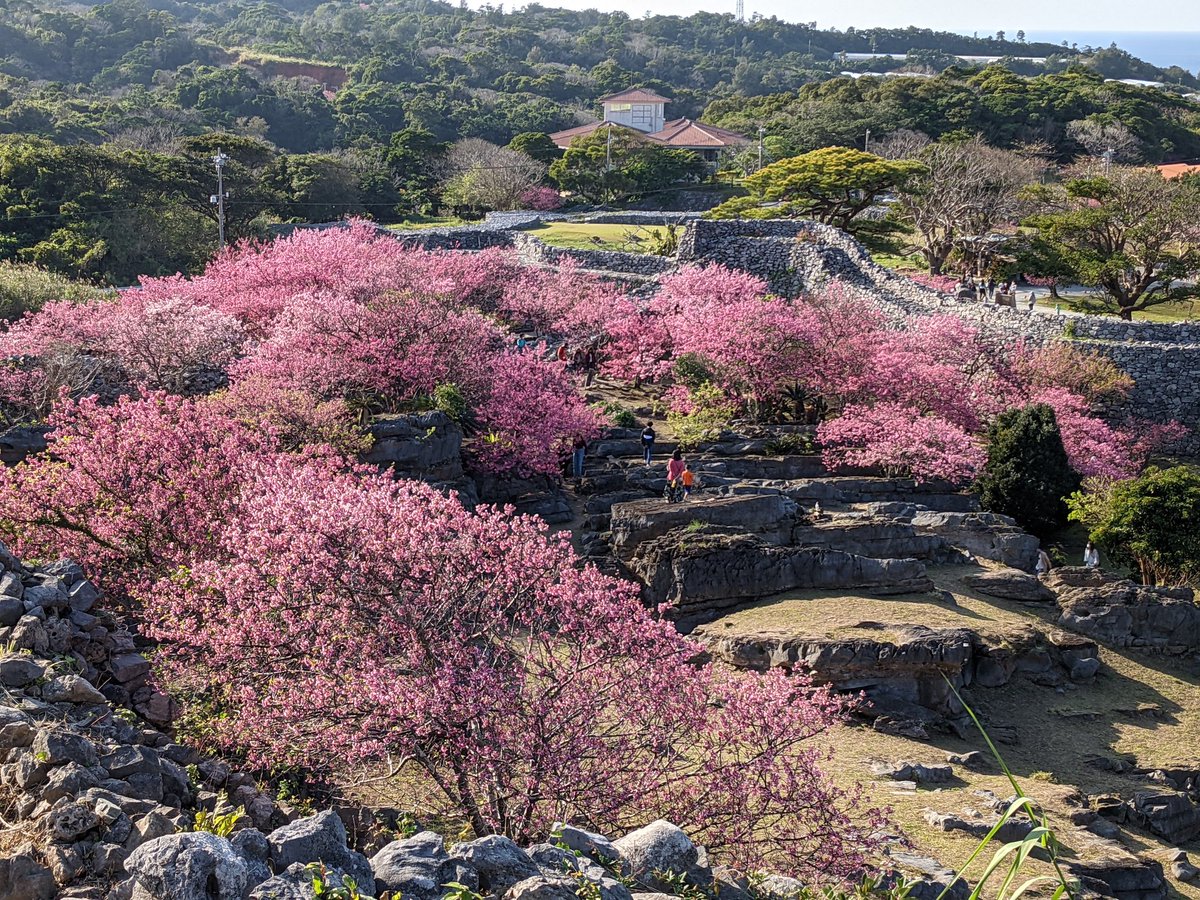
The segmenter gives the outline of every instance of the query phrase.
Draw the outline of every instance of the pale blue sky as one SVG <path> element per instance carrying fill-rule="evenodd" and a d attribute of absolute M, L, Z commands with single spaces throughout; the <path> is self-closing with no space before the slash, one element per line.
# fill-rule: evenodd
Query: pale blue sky
<path fill-rule="evenodd" d="M 902 27 L 910 25 L 967 33 L 993 33 L 1000 28 L 1013 34 L 1018 30 L 1033 31 L 1060 30 L 1064 32 L 1099 31 L 1200 31 L 1200 4 L 1191 0 L 1142 0 L 1134 5 L 1126 0 L 1007 0 L 985 3 L 968 0 L 855 0 L 848 2 L 803 3 L 792 0 L 745 0 L 747 16 L 756 11 L 764 15 L 775 15 L 790 21 L 816 21 L 821 27 Z M 646 13 L 687 15 L 698 10 L 733 13 L 736 0 L 541 0 L 543 5 L 580 9 L 619 9 L 639 18 Z"/>

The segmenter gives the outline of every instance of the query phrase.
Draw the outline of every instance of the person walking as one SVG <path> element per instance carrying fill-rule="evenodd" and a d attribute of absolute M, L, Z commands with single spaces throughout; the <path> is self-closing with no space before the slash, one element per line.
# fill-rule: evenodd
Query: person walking
<path fill-rule="evenodd" d="M 568 361 L 568 347 L 565 342 L 559 346 L 556 354 L 558 362 L 567 363 Z"/>
<path fill-rule="evenodd" d="M 1031 291 L 1029 295 L 1028 302 L 1028 307 L 1030 312 L 1033 312 L 1035 310 L 1036 300 L 1036 292 Z"/>
<path fill-rule="evenodd" d="M 681 477 L 684 499 L 689 498 L 695 481 L 695 476 L 689 465 L 685 462 L 684 470 Z"/>
<path fill-rule="evenodd" d="M 1052 566 L 1050 558 L 1044 549 L 1039 548 L 1037 562 L 1035 568 L 1035 572 L 1039 577 L 1048 574 Z"/>
<path fill-rule="evenodd" d="M 687 464 L 683 458 L 680 450 L 676 449 L 673 452 L 667 466 L 667 481 L 673 483 L 680 479 L 687 466 Z"/>
<path fill-rule="evenodd" d="M 641 440 L 645 465 L 651 465 L 653 449 L 656 438 L 656 434 L 651 422 L 647 422 L 645 427 L 641 435 Z"/>
<path fill-rule="evenodd" d="M 1083 560 L 1086 567 L 1097 570 L 1100 566 L 1100 559 L 1098 550 L 1090 539 L 1085 548 Z"/>
<path fill-rule="evenodd" d="M 573 474 L 576 479 L 582 479 L 584 468 L 584 462 L 586 450 L 586 442 L 581 434 L 576 434 L 573 443 L 573 452 L 572 456 L 573 468 Z"/>
<path fill-rule="evenodd" d="M 527 346 L 527 342 L 524 335 L 520 335 L 517 339 L 516 344 L 516 349 L 518 353 L 524 353 Z"/>

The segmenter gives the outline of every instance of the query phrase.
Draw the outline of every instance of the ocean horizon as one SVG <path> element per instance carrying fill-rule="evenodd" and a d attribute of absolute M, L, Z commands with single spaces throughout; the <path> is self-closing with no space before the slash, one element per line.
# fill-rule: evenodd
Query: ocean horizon
<path fill-rule="evenodd" d="M 1200 32 L 1079 31 L 1026 30 L 1026 39 L 1030 41 L 1043 41 L 1058 44 L 1065 40 L 1078 46 L 1107 47 L 1114 43 L 1122 49 L 1141 59 L 1160 67 L 1179 66 L 1195 74 L 1200 72 Z"/>

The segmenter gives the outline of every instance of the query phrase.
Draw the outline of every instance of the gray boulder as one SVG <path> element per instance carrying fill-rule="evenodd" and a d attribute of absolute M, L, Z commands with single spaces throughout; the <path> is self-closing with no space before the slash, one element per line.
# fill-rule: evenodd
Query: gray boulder
<path fill-rule="evenodd" d="M 544 875 L 551 878 L 560 878 L 565 874 L 574 879 L 581 877 L 599 887 L 601 900 L 631 900 L 629 889 L 614 877 L 602 866 L 591 859 L 554 844 L 543 843 L 531 846 L 527 852 Z M 614 849 L 613 855 L 608 858 L 616 861 L 618 857 Z M 582 886 L 580 882 L 576 881 L 576 889 Z"/>
<path fill-rule="evenodd" d="M 52 900 L 57 894 L 57 886 L 51 871 L 36 861 L 30 853 L 23 850 L 16 853 L 11 853 L 0 859 L 0 896 L 8 900 Z"/>
<path fill-rule="evenodd" d="M 578 900 L 576 881 L 568 877 L 560 876 L 549 877 L 540 875 L 522 880 L 510 888 L 504 896 L 504 900 Z"/>
<path fill-rule="evenodd" d="M 42 699 L 48 702 L 55 703 L 61 702 L 74 703 L 103 704 L 107 702 L 103 694 L 99 691 L 87 680 L 77 675 L 63 675 L 52 679 L 42 687 Z"/>
<path fill-rule="evenodd" d="M 691 883 L 701 886 L 711 883 L 711 874 L 702 864 L 700 851 L 680 828 L 666 821 L 658 820 L 613 842 L 620 856 L 625 872 L 646 886 L 669 892 L 673 887 L 662 876 L 677 876 L 687 878 Z"/>
<path fill-rule="evenodd" d="M 6 751 L 12 748 L 27 747 L 34 741 L 37 732 L 32 720 L 27 714 L 10 707 L 0 707 L 0 751 Z"/>
<path fill-rule="evenodd" d="M 409 900 L 440 900 L 444 893 L 444 885 L 451 882 L 461 883 L 474 889 L 479 885 L 476 871 L 461 860 L 453 858 L 446 852 L 443 837 L 433 832 L 425 831 L 406 839 L 393 841 L 382 848 L 369 860 L 374 873 L 376 894 L 390 891 Z"/>
<path fill-rule="evenodd" d="M 10 687 L 25 687 L 43 676 L 44 667 L 31 656 L 27 654 L 10 654 L 0 658 L 0 684 Z"/>
<path fill-rule="evenodd" d="M 285 869 L 296 863 L 305 864 L 320 862 L 332 869 L 339 869 L 351 877 L 360 885 L 372 885 L 374 878 L 369 861 L 361 854 L 347 848 L 347 833 L 343 822 L 333 810 L 327 810 L 276 829 L 268 836 L 271 858 L 277 870 Z"/>
<path fill-rule="evenodd" d="M 95 748 L 91 741 L 81 735 L 63 731 L 63 732 L 44 730 L 39 732 L 33 742 L 32 748 L 35 754 L 47 763 L 55 765 L 68 762 L 74 762 L 85 767 L 96 766 L 98 758 Z"/>
<path fill-rule="evenodd" d="M 509 838 L 498 835 L 490 835 L 473 841 L 456 845 L 450 853 L 451 857 L 463 861 L 474 869 L 478 874 L 480 890 L 502 896 L 517 883 L 533 877 L 541 875 L 541 871 L 528 854 Z"/>
<path fill-rule="evenodd" d="M 556 823 L 551 830 L 557 840 L 572 850 L 580 853 L 596 861 L 616 860 L 619 856 L 617 849 L 609 839 L 601 835 L 564 823 Z"/>
<path fill-rule="evenodd" d="M 317 896 L 313 886 L 314 874 L 319 875 L 325 890 L 347 888 L 346 879 L 349 878 L 360 891 L 364 890 L 361 882 L 339 869 L 327 867 L 316 873 L 305 864 L 294 863 L 281 873 L 263 882 L 248 893 L 249 900 L 314 900 Z"/>
<path fill-rule="evenodd" d="M 270 845 L 265 835 L 253 827 L 234 832 L 229 841 L 235 851 L 247 865 L 247 887 L 252 888 L 269 879 L 272 875 L 268 862 L 270 854 Z"/>
<path fill-rule="evenodd" d="M 207 832 L 192 832 L 159 837 L 140 846 L 126 860 L 125 869 L 135 880 L 133 896 L 136 900 L 242 900 L 247 886 L 247 866 L 228 841 Z"/>
<path fill-rule="evenodd" d="M 963 579 L 966 584 L 978 592 L 988 596 L 1025 602 L 1052 602 L 1055 598 L 1055 594 L 1036 577 L 1014 568 L 1004 568 L 968 575 Z"/>

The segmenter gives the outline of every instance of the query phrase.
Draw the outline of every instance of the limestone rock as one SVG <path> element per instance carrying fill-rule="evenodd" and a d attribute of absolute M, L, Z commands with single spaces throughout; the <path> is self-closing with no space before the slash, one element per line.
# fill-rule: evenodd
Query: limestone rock
<path fill-rule="evenodd" d="M 684 877 L 697 886 L 711 882 L 711 874 L 703 866 L 700 851 L 679 827 L 659 819 L 612 842 L 619 854 L 626 873 L 649 887 L 670 890 L 670 885 L 654 873 L 660 873 Z"/>
<path fill-rule="evenodd" d="M 105 697 L 87 680 L 77 675 L 64 675 L 53 678 L 42 687 L 42 698 L 48 702 L 56 702 L 102 704 L 107 702 Z"/>
<path fill-rule="evenodd" d="M 370 860 L 375 879 L 375 891 L 380 894 L 386 891 L 414 900 L 439 900 L 445 894 L 444 885 L 450 882 L 457 882 L 473 888 L 478 885 L 478 877 L 474 870 L 459 860 L 451 858 L 445 849 L 443 838 L 434 832 L 425 831 L 405 839 L 391 842 L 378 851 Z"/>
<path fill-rule="evenodd" d="M 1054 601 L 1055 594 L 1037 578 L 1018 569 L 1005 568 L 967 575 L 962 581 L 979 592 L 988 596 L 1025 602 Z"/>
<path fill-rule="evenodd" d="M 1147 829 L 1174 844 L 1185 843 L 1200 835 L 1200 807 L 1186 793 L 1171 791 L 1144 791 L 1135 793 L 1129 804 L 1132 816 Z"/>
<path fill-rule="evenodd" d="M 513 841 L 506 837 L 498 835 L 490 835 L 472 841 L 455 845 L 450 854 L 452 858 L 463 861 L 478 873 L 480 890 L 502 896 L 517 883 L 541 874 L 533 859 Z"/>
<path fill-rule="evenodd" d="M 327 810 L 309 817 L 298 820 L 273 831 L 268 837 L 271 850 L 271 858 L 277 869 L 285 869 L 295 863 L 306 864 L 320 862 L 331 868 L 340 869 L 361 885 L 371 885 L 374 877 L 368 861 L 363 855 L 347 848 L 347 834 L 343 822 L 333 810 Z"/>
<path fill-rule="evenodd" d="M 646 500 L 615 504 L 611 511 L 612 547 L 619 556 L 629 556 L 642 544 L 696 521 L 704 524 L 736 528 L 744 532 L 759 534 L 767 541 L 782 544 L 790 542 L 792 528 L 799 515 L 799 507 L 791 500 L 779 494 L 760 494 L 709 499 L 681 504 L 670 504 L 660 500 Z"/>
<path fill-rule="evenodd" d="M 1160 588 L 1143 586 L 1110 573 L 1079 567 L 1065 567 L 1052 570 L 1046 582 L 1057 593 L 1060 613 L 1059 623 L 1062 627 L 1088 636 L 1109 646 L 1175 654 L 1194 652 L 1200 648 L 1200 608 L 1194 604 L 1192 591 L 1187 588 Z"/>
<path fill-rule="evenodd" d="M 45 668 L 29 654 L 8 654 L 0 658 L 0 684 L 9 687 L 22 688 L 42 677 Z"/>
<path fill-rule="evenodd" d="M 135 880 L 134 897 L 149 900 L 242 900 L 247 884 L 247 866 L 227 840 L 206 832 L 191 832 L 160 837 L 143 844 L 128 857 L 124 866 Z"/>
<path fill-rule="evenodd" d="M 51 871 L 36 861 L 31 853 L 23 850 L 15 853 L 8 853 L 0 858 L 0 896 L 8 900 L 53 900 L 58 894 L 57 885 Z"/>
<path fill-rule="evenodd" d="M 525 879 L 512 886 L 504 895 L 504 900 L 578 900 L 576 881 L 566 877 L 549 877 L 541 875 Z"/>
<path fill-rule="evenodd" d="M 565 823 L 555 823 L 551 830 L 556 839 L 572 850 L 576 851 L 591 859 L 599 862 L 618 859 L 619 855 L 617 849 L 609 839 L 601 835 Z"/>

